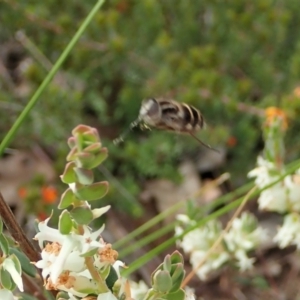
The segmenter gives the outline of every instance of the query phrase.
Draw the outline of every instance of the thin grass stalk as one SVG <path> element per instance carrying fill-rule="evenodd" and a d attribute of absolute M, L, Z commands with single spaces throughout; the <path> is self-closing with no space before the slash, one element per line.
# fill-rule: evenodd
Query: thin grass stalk
<path fill-rule="evenodd" d="M 16 134 L 21 125 L 24 121 L 34 106 L 37 102 L 42 93 L 49 84 L 61 66 L 64 62 L 79 39 L 95 15 L 99 9 L 103 4 L 106 0 L 98 0 L 98 1 L 83 22 L 67 46 L 47 75 L 39 87 L 33 95 L 26 106 L 3 139 L 0 145 L 0 156 L 2 156 L 5 150 L 9 145 L 12 140 Z"/>

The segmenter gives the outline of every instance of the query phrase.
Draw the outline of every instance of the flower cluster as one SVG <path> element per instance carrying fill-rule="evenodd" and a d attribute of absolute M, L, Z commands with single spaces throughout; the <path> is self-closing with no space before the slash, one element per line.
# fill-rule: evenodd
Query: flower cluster
<path fill-rule="evenodd" d="M 106 244 L 99 235 L 103 231 L 103 227 L 93 233 L 87 226 L 83 226 L 83 235 L 73 232 L 67 235 L 63 235 L 57 230 L 52 228 L 47 225 L 49 218 L 46 221 L 39 223 L 39 232 L 35 237 L 38 241 L 42 251 L 41 255 L 42 259 L 35 263 L 36 267 L 41 268 L 47 289 L 62 290 L 70 293 L 76 296 L 83 297 L 100 290 L 97 281 L 93 278 L 87 267 L 87 263 L 86 258 L 89 253 L 94 253 L 88 257 L 92 259 L 93 267 L 97 270 L 98 274 L 107 273 L 111 265 L 118 264 L 117 260 L 117 252 L 111 248 L 111 244 Z"/>
<path fill-rule="evenodd" d="M 208 222 L 204 227 L 195 229 L 184 235 L 181 241 L 178 241 L 178 245 L 183 248 L 184 252 L 190 255 L 190 262 L 199 277 L 204 280 L 211 272 L 216 270 L 227 263 L 233 262 L 243 271 L 251 268 L 255 259 L 248 257 L 247 253 L 251 250 L 255 249 L 257 246 L 265 236 L 265 232 L 260 228 L 257 225 L 256 219 L 251 215 L 247 213 L 243 213 L 241 217 L 234 220 L 231 228 L 224 236 L 223 241 L 207 258 L 207 253 L 222 232 L 222 228 L 221 223 L 215 220 Z M 187 227 L 195 225 L 195 221 L 184 215 L 178 215 L 177 218 L 182 225 L 175 228 L 176 236 L 180 236 Z"/>
<path fill-rule="evenodd" d="M 259 208 L 262 210 L 275 211 L 273 212 L 284 213 L 290 211 L 300 211 L 300 169 L 292 175 L 288 175 L 284 177 L 284 179 L 266 189 L 261 192 L 258 200 Z M 283 171 L 277 169 L 275 163 L 267 160 L 259 156 L 257 161 L 258 167 L 253 170 L 249 172 L 248 177 L 255 177 L 255 183 L 260 189 L 264 189 L 266 187 L 279 179 L 283 175 Z"/>
<path fill-rule="evenodd" d="M 294 173 L 287 175 L 282 178 L 286 170 L 283 162 L 284 158 L 283 140 L 285 131 L 287 127 L 286 117 L 283 111 L 276 108 L 270 108 L 266 110 L 266 123 L 264 129 L 265 144 L 264 157 L 259 156 L 257 162 L 257 167 L 248 174 L 249 177 L 254 177 L 256 186 L 262 190 L 258 199 L 259 209 L 269 211 L 286 214 L 283 225 L 279 228 L 274 240 L 281 248 L 287 247 L 289 245 L 296 245 L 299 250 L 300 246 L 300 236 L 299 232 L 300 228 L 300 169 L 296 168 Z"/>
<path fill-rule="evenodd" d="M 110 207 L 108 206 L 100 208 L 92 209 L 89 202 L 101 198 L 108 192 L 108 182 L 94 182 L 94 177 L 91 170 L 101 163 L 107 156 L 107 148 L 102 148 L 96 129 L 81 125 L 73 130 L 73 136 L 69 140 L 70 152 L 67 158 L 69 161 L 60 179 L 69 186 L 61 197 L 59 208 L 63 210 L 59 217 L 58 229 L 48 226 L 49 218 L 38 224 L 39 231 L 35 237 L 41 249 L 41 259 L 35 263 L 36 267 L 42 269 L 42 275 L 44 279 L 46 289 L 59 291 L 61 298 L 72 300 L 83 299 L 103 300 L 140 299 L 148 300 L 153 299 L 165 299 L 194 300 L 194 296 L 190 293 L 186 293 L 181 287 L 182 281 L 184 277 L 183 260 L 182 256 L 177 252 L 167 256 L 162 264 L 152 273 L 152 288 L 148 289 L 144 284 L 134 284 L 132 289 L 130 281 L 120 275 L 120 271 L 126 265 L 117 259 L 118 255 L 117 251 L 113 250 L 111 245 L 105 242 L 101 236 L 104 226 L 94 232 L 89 226 L 90 222 L 106 213 Z"/>

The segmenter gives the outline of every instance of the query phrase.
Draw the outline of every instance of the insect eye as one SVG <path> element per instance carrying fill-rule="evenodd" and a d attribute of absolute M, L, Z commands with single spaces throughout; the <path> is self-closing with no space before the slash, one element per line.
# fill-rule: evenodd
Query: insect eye
<path fill-rule="evenodd" d="M 155 101 L 154 102 L 151 98 L 152 102 L 151 105 L 148 110 L 147 114 L 150 116 L 154 116 L 159 114 L 160 110 L 159 104 Z"/>
<path fill-rule="evenodd" d="M 144 101 L 143 102 L 143 103 L 140 110 L 140 116 L 146 116 L 146 115 L 150 117 L 159 116 L 161 112 L 160 107 L 158 103 L 155 99 L 148 99 Z"/>

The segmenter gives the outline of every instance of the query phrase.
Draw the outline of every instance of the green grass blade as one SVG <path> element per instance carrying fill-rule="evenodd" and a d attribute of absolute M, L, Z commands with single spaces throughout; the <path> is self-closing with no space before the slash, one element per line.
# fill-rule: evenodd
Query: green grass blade
<path fill-rule="evenodd" d="M 138 228 L 127 235 L 122 239 L 114 243 L 113 246 L 114 249 L 118 249 L 122 246 L 128 243 L 137 236 L 139 235 L 153 226 L 164 219 L 165 219 L 165 217 L 170 215 L 176 212 L 177 210 L 185 205 L 185 203 L 181 202 L 179 202 L 170 208 L 156 216 Z"/>
<path fill-rule="evenodd" d="M 106 0 L 99 0 L 86 18 L 65 49 L 39 87 L 33 95 L 26 106 L 4 138 L 3 139 L 0 145 L 0 156 L 3 155 L 4 151 L 8 146 L 23 122 L 31 110 L 34 106 L 44 90 L 48 85 L 63 63 L 87 27 L 99 9 L 103 4 Z"/>
<path fill-rule="evenodd" d="M 179 239 L 189 232 L 204 225 L 209 221 L 214 219 L 228 212 L 238 206 L 244 200 L 244 196 L 228 204 L 220 209 L 205 217 L 198 222 L 194 225 L 184 231 L 181 235 L 177 237 L 173 237 L 158 246 L 136 260 L 130 265 L 128 269 L 124 270 L 122 273 L 123 276 L 129 276 L 133 272 L 149 261 L 154 257 L 158 255 L 163 251 L 169 247 L 179 238 Z M 269 188 L 277 183 L 281 181 L 288 175 L 293 173 L 300 168 L 300 160 L 297 160 L 289 165 L 286 172 L 277 179 L 272 182 L 268 185 L 261 189 L 257 189 L 252 195 L 251 198 L 258 196 L 261 192 Z"/>
<path fill-rule="evenodd" d="M 119 258 L 121 258 L 129 254 L 134 252 L 138 248 L 140 248 L 159 238 L 165 234 L 169 232 L 170 232 L 174 231 L 174 227 L 179 223 L 176 221 L 173 222 L 150 234 L 132 244 L 133 243 L 129 243 L 129 246 L 119 251 Z"/>

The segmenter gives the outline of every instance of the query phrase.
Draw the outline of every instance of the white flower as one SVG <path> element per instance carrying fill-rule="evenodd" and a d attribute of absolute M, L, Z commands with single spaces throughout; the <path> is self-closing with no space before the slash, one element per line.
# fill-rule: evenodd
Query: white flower
<path fill-rule="evenodd" d="M 75 296 L 81 297 L 85 297 L 89 294 L 96 293 L 98 290 L 98 286 L 97 282 L 91 279 L 91 276 L 82 276 L 76 273 L 67 271 L 61 274 L 58 279 L 55 285 L 54 284 L 55 289 L 65 291 L 70 293 Z M 48 283 L 49 287 L 53 287 L 51 281 L 48 281 Z"/>
<path fill-rule="evenodd" d="M 197 272 L 198 277 L 202 279 L 206 279 L 207 275 L 212 271 L 217 269 L 225 263 L 229 258 L 229 256 L 225 249 L 221 246 L 217 249 L 210 255 L 206 259 L 200 268 L 197 268 L 199 264 L 206 255 L 207 251 L 210 249 L 221 233 L 221 223 L 216 221 L 217 220 L 212 220 L 202 227 L 194 230 L 186 234 L 178 244 L 183 248 L 184 252 L 190 254 L 190 262 L 193 266 L 194 269 L 198 269 Z M 177 218 L 182 221 L 183 221 L 184 225 L 194 225 L 196 221 L 190 220 L 187 216 L 181 215 Z M 178 229 L 174 232 L 179 232 L 184 230 L 178 225 Z"/>
<path fill-rule="evenodd" d="M 244 271 L 252 268 L 255 261 L 255 259 L 253 258 L 249 258 L 246 253 L 246 252 L 241 249 L 235 252 L 235 256 L 238 261 L 238 265 L 241 271 Z"/>
<path fill-rule="evenodd" d="M 9 290 L 4 289 L 0 289 L 0 299 L 5 300 L 16 300 L 19 298 L 15 297 L 14 297 L 13 293 Z"/>
<path fill-rule="evenodd" d="M 291 213 L 293 214 L 286 215 L 284 219 L 284 222 L 282 226 L 278 231 L 275 237 L 274 238 L 274 242 L 278 243 L 278 244 L 280 248 L 284 248 L 288 246 L 289 245 L 296 245 L 299 250 L 300 248 L 300 216 L 296 213 Z"/>
<path fill-rule="evenodd" d="M 275 184 L 263 191 L 261 193 L 258 200 L 259 208 L 262 210 L 277 211 L 275 212 L 283 213 L 287 211 L 300 211 L 300 190 L 299 169 L 295 175 L 289 175 L 285 177 L 282 181 Z M 274 163 L 268 161 L 258 156 L 258 162 L 257 160 L 258 167 L 253 170 L 249 172 L 248 177 L 256 177 L 255 181 L 256 185 L 260 188 L 264 188 L 268 185 L 277 180 L 282 173 L 280 170 L 276 169 Z"/>
<path fill-rule="evenodd" d="M 198 268 L 198 266 L 200 262 L 206 255 L 207 251 L 203 251 L 197 250 L 198 251 L 193 251 L 190 256 L 190 263 L 192 264 L 193 268 L 193 269 L 197 269 L 197 275 L 200 279 L 204 280 L 206 279 L 208 274 L 214 270 L 216 270 L 222 266 L 225 262 L 229 260 L 230 257 L 227 252 L 223 249 L 218 253 L 214 253 L 207 258 L 200 268 Z"/>
<path fill-rule="evenodd" d="M 194 289 L 187 286 L 185 288 L 185 300 L 195 300 Z"/>
<path fill-rule="evenodd" d="M 41 249 L 45 241 L 49 242 L 42 251 L 42 259 L 36 263 L 36 267 L 43 269 L 42 275 L 45 279 L 49 274 L 53 284 L 56 284 L 57 279 L 64 270 L 78 272 L 84 269 L 84 258 L 80 256 L 94 249 L 100 249 L 105 247 L 105 244 L 103 240 L 97 240 L 104 227 L 103 227 L 93 233 L 87 226 L 83 226 L 84 232 L 83 236 L 75 233 L 71 233 L 67 235 L 63 235 L 57 230 L 47 226 L 49 219 L 39 223 L 39 228 L 40 232 L 34 238 L 38 239 Z"/>
<path fill-rule="evenodd" d="M 107 292 L 107 293 L 100 294 L 98 295 L 97 300 L 118 300 L 111 292 Z"/>
<path fill-rule="evenodd" d="M 276 176 L 271 176 L 271 173 L 276 173 L 276 169 L 275 164 L 266 160 L 261 157 L 258 157 L 257 162 L 258 167 L 248 173 L 248 177 L 256 177 L 255 181 L 256 185 L 262 188 L 269 184 L 276 179 Z"/>
<path fill-rule="evenodd" d="M 24 291 L 23 287 L 23 283 L 21 275 L 21 267 L 16 265 L 17 263 L 20 264 L 16 257 L 15 258 L 12 254 L 11 256 L 5 259 L 2 263 L 2 267 L 10 274 L 12 279 L 18 287 L 18 289 L 22 292 Z"/>
<path fill-rule="evenodd" d="M 283 213 L 287 211 L 288 207 L 288 203 L 287 192 L 283 186 L 282 187 L 282 183 L 277 183 L 271 187 L 261 192 L 261 193 L 258 200 L 259 208 L 261 210 L 275 211 L 276 212 Z"/>
<path fill-rule="evenodd" d="M 130 281 L 131 295 L 132 298 L 136 300 L 140 300 L 144 299 L 144 298 L 147 293 L 149 288 L 148 287 L 145 283 L 145 282 L 141 280 L 137 283 L 132 281 Z"/>
<path fill-rule="evenodd" d="M 224 240 L 229 251 L 234 252 L 240 249 L 248 251 L 254 249 L 260 242 L 260 241 L 264 240 L 266 236 L 266 231 L 259 227 L 258 226 L 257 222 L 254 216 L 248 213 L 244 212 L 240 218 L 234 219 L 230 230 L 224 235 Z"/>
<path fill-rule="evenodd" d="M 109 210 L 111 206 L 109 205 L 104 207 L 98 208 L 96 208 L 92 210 L 93 216 L 94 219 L 98 218 L 104 214 Z"/>
<path fill-rule="evenodd" d="M 224 236 L 224 240 L 226 244 L 226 247 L 231 254 L 236 258 L 240 269 L 243 271 L 252 268 L 253 264 L 255 260 L 247 256 L 247 252 L 254 249 L 265 239 L 267 234 L 265 230 L 259 227 L 256 220 L 254 216 L 248 213 L 244 212 L 240 217 L 233 220 L 232 226 L 228 233 Z"/>
<path fill-rule="evenodd" d="M 193 230 L 189 232 L 183 237 L 181 242 L 178 242 L 179 246 L 182 247 L 185 253 L 189 253 L 195 250 L 208 250 L 221 233 L 221 224 L 215 220 L 209 222 L 204 226 L 200 228 Z M 177 226 L 177 230 L 175 227 L 175 233 L 177 233 L 184 230 L 179 226 Z M 196 223 L 191 219 L 189 225 L 193 225 Z"/>
<path fill-rule="evenodd" d="M 291 176 L 293 175 L 286 176 L 284 181 L 285 183 L 285 185 L 288 191 L 287 192 L 290 203 L 289 203 L 291 207 L 289 208 L 293 211 L 295 211 L 300 212 L 300 189 L 299 174 L 295 174 L 295 175 Z"/>

